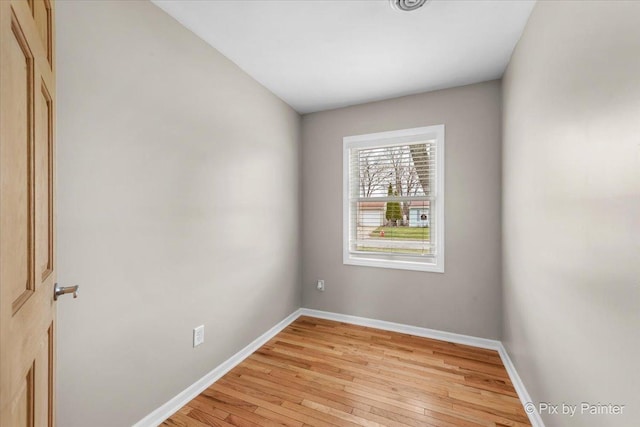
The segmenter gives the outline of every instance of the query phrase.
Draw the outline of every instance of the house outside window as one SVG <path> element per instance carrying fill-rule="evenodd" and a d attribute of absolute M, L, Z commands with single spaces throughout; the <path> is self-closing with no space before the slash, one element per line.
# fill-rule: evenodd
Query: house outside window
<path fill-rule="evenodd" d="M 444 125 L 433 126 L 347 137 L 343 138 L 343 239 L 343 260 L 344 264 L 436 272 L 444 272 Z"/>

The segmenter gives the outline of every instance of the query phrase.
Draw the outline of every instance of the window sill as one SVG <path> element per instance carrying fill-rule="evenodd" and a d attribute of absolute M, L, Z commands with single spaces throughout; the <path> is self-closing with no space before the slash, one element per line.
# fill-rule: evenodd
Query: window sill
<path fill-rule="evenodd" d="M 351 265 L 371 267 L 418 271 L 427 272 L 444 273 L 444 267 L 443 262 L 438 263 L 423 261 L 412 261 L 389 259 L 383 259 L 373 258 L 351 254 L 345 254 L 343 261 L 344 265 Z"/>

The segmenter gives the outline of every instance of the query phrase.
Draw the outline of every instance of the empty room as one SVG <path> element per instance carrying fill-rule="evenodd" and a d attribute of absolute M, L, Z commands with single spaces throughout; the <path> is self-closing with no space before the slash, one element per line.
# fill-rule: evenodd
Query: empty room
<path fill-rule="evenodd" d="M 640 127 L 640 0 L 0 0 L 0 427 L 325 427 L 390 426 L 635 427 L 640 425 Z"/>

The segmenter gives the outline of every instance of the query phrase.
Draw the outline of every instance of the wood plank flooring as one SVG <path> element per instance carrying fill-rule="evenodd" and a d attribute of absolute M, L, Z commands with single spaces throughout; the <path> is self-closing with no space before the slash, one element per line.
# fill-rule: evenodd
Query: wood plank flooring
<path fill-rule="evenodd" d="M 174 427 L 247 426 L 485 426 L 531 426 L 497 352 L 451 343 L 303 316 L 299 318 L 253 354 L 167 420 L 161 425 Z"/>

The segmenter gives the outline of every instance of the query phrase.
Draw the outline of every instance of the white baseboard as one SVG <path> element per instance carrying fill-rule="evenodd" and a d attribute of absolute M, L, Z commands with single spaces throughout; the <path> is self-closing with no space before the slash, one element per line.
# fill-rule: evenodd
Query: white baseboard
<path fill-rule="evenodd" d="M 244 348 L 183 391 L 134 425 L 133 427 L 156 427 L 241 362 L 294 321 L 302 315 L 358 325 L 434 339 L 493 350 L 498 352 L 523 406 L 532 401 L 506 350 L 500 341 L 447 332 L 391 322 L 305 308 L 300 308 L 266 332 Z M 536 411 L 527 415 L 533 427 L 545 427 L 540 415 Z"/>
<path fill-rule="evenodd" d="M 458 334 L 409 325 L 354 316 L 310 309 L 302 308 L 300 313 L 303 315 L 353 324 L 363 326 L 428 338 L 493 350 L 498 351 L 501 345 L 499 341 Z"/>
<path fill-rule="evenodd" d="M 500 347 L 498 350 L 502 361 L 508 373 L 512 383 L 527 414 L 532 427 L 545 427 L 545 426 L 540 414 L 536 410 L 537 405 L 534 404 L 523 383 L 503 344 L 500 341 Z M 532 408 L 532 412 L 528 412 L 531 410 Z"/>
<path fill-rule="evenodd" d="M 142 419 L 136 423 L 133 427 L 156 427 L 201 393 L 271 339 L 290 324 L 301 315 L 301 309 L 298 309 L 270 329 L 234 355 L 215 368 L 186 389 Z"/>

